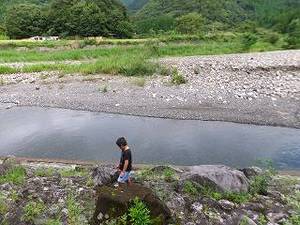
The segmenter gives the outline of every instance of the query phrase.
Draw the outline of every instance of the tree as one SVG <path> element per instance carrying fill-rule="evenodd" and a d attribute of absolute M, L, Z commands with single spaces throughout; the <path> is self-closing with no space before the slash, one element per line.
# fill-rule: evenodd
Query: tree
<path fill-rule="evenodd" d="M 148 34 L 152 32 L 154 32 L 156 33 L 169 31 L 174 29 L 175 25 L 175 19 L 172 17 L 168 15 L 162 15 L 164 16 L 159 16 L 154 18 L 150 18 L 148 19 L 137 21 L 135 24 L 135 28 L 137 33 L 142 34 Z"/>
<path fill-rule="evenodd" d="M 19 5 L 15 5 L 8 10 L 6 15 L 5 26 L 7 31 L 7 35 L 11 38 L 26 38 L 37 35 L 41 35 L 44 31 L 45 22 L 45 18 L 42 12 L 41 7 L 33 4 L 17 4 Z"/>
<path fill-rule="evenodd" d="M 95 3 L 91 2 L 78 2 L 70 8 L 70 17 L 66 19 L 70 20 L 69 21 L 69 25 L 70 31 L 69 29 L 68 34 L 73 36 L 75 35 L 84 36 L 82 37 L 89 36 L 106 36 L 110 33 L 109 32 L 106 26 L 107 20 L 105 14 Z"/>
<path fill-rule="evenodd" d="M 201 32 L 204 23 L 204 19 L 200 14 L 196 13 L 189 13 L 178 18 L 176 22 L 177 22 L 176 29 L 179 32 L 185 34 L 195 34 Z"/>
<path fill-rule="evenodd" d="M 49 27 L 49 33 L 62 36 L 104 36 L 127 37 L 131 35 L 132 30 L 129 23 L 129 19 L 124 6 L 119 1 L 115 0 L 53 0 L 48 9 L 49 19 L 51 23 Z"/>
<path fill-rule="evenodd" d="M 286 41 L 287 41 L 289 49 L 290 48 L 295 48 L 295 49 L 300 47 L 300 19 L 296 19 L 292 20 L 288 27 L 288 37 Z"/>

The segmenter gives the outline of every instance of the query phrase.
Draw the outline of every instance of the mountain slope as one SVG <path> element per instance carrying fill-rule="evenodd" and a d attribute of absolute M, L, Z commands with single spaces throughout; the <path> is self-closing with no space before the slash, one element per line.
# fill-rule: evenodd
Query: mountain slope
<path fill-rule="evenodd" d="M 143 6 L 147 4 L 149 0 L 122 0 L 122 3 L 131 11 L 135 11 L 139 10 L 143 8 Z"/>
<path fill-rule="evenodd" d="M 12 7 L 14 5 L 22 3 L 37 4 L 41 5 L 49 2 L 49 0 L 0 0 L 0 20 L 1 22 L 4 18 L 6 12 L 8 8 Z"/>
<path fill-rule="evenodd" d="M 167 14 L 176 17 L 192 12 L 196 12 L 202 14 L 206 18 L 210 20 L 214 20 L 222 22 L 231 23 L 235 23 L 236 21 L 240 21 L 246 19 L 249 15 L 253 13 L 254 8 L 249 2 L 251 1 L 243 0 L 239 1 L 233 0 L 220 0 L 216 1 L 208 0 L 185 0 L 184 3 L 180 0 L 150 0 L 137 14 L 139 18 L 146 18 L 164 15 Z"/>
<path fill-rule="evenodd" d="M 169 15 L 173 17 L 177 17 L 191 12 L 195 12 L 199 13 L 209 21 L 216 21 L 228 24 L 235 25 L 240 22 L 250 19 L 259 21 L 260 23 L 272 25 L 272 23 L 276 23 L 276 20 L 283 19 L 280 17 L 285 17 L 284 19 L 288 20 L 295 17 L 299 18 L 300 12 L 300 0 L 184 0 L 186 1 L 179 0 L 149 0 L 147 4 L 137 13 L 137 18 L 142 20 L 143 19 L 152 18 L 164 15 Z"/>

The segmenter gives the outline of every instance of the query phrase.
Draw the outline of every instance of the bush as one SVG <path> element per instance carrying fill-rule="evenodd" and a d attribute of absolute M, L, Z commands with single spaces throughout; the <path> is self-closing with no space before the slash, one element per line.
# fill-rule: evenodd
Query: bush
<path fill-rule="evenodd" d="M 278 41 L 280 37 L 277 33 L 271 32 L 272 33 L 267 33 L 265 36 L 265 40 L 270 43 L 273 44 L 274 44 Z"/>
<path fill-rule="evenodd" d="M 165 170 L 164 168 L 163 174 L 165 181 L 170 182 L 174 180 L 175 178 L 175 174 L 174 170 L 173 170 L 170 168 L 166 168 Z"/>
<path fill-rule="evenodd" d="M 177 22 L 176 26 L 176 30 L 181 33 L 186 34 L 195 34 L 201 32 L 204 23 L 204 19 L 201 14 L 195 13 L 189 13 L 178 18 L 176 22 Z"/>
<path fill-rule="evenodd" d="M 183 187 L 183 192 L 192 196 L 197 196 L 199 193 L 199 191 L 196 185 L 197 184 L 195 184 L 191 181 L 185 181 Z"/>
<path fill-rule="evenodd" d="M 175 69 L 172 71 L 172 75 L 171 82 L 176 85 L 184 84 L 186 83 L 186 79 L 180 74 L 178 73 L 177 69 Z"/>
<path fill-rule="evenodd" d="M 148 225 L 152 224 L 152 222 L 150 218 L 150 211 L 142 201 L 137 198 L 136 197 L 133 201 L 133 205 L 129 208 L 129 211 L 128 216 L 130 221 L 132 225 Z"/>
<path fill-rule="evenodd" d="M 141 62 L 133 62 L 133 63 L 128 65 L 128 64 L 123 66 L 119 69 L 119 73 L 124 75 L 127 76 L 139 76 L 150 75 L 154 74 L 156 70 L 156 66 L 154 64 L 148 63 L 144 61 L 139 61 Z"/>
<path fill-rule="evenodd" d="M 34 219 L 45 211 L 45 206 L 43 202 L 36 202 L 30 201 L 32 202 L 27 203 L 25 207 L 24 208 L 24 212 L 22 218 L 23 221 L 28 222 L 33 222 Z"/>
<path fill-rule="evenodd" d="M 42 35 L 44 30 L 44 27 L 46 23 L 41 7 L 38 6 L 33 4 L 19 4 L 15 5 L 7 11 L 6 19 L 5 24 L 7 31 L 8 36 L 12 38 L 26 38 L 31 37 L 37 35 Z"/>
<path fill-rule="evenodd" d="M 256 35 L 254 34 L 248 33 L 246 33 L 242 35 L 241 40 L 243 50 L 249 50 L 253 44 L 254 45 L 257 41 L 258 39 Z"/>

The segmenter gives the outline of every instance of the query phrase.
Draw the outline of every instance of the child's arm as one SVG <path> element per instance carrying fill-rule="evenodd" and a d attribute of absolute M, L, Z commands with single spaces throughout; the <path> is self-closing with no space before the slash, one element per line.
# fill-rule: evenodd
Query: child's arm
<path fill-rule="evenodd" d="M 125 173 L 127 169 L 129 164 L 129 160 L 125 160 L 123 170 L 121 172 L 123 175 Z"/>

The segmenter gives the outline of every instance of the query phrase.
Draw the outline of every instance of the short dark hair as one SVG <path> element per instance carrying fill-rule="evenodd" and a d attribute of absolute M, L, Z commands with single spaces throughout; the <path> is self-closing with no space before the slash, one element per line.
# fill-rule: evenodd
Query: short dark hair
<path fill-rule="evenodd" d="M 119 147 L 124 146 L 128 145 L 127 144 L 127 142 L 125 138 L 123 137 L 121 137 L 117 139 L 116 143 Z"/>

